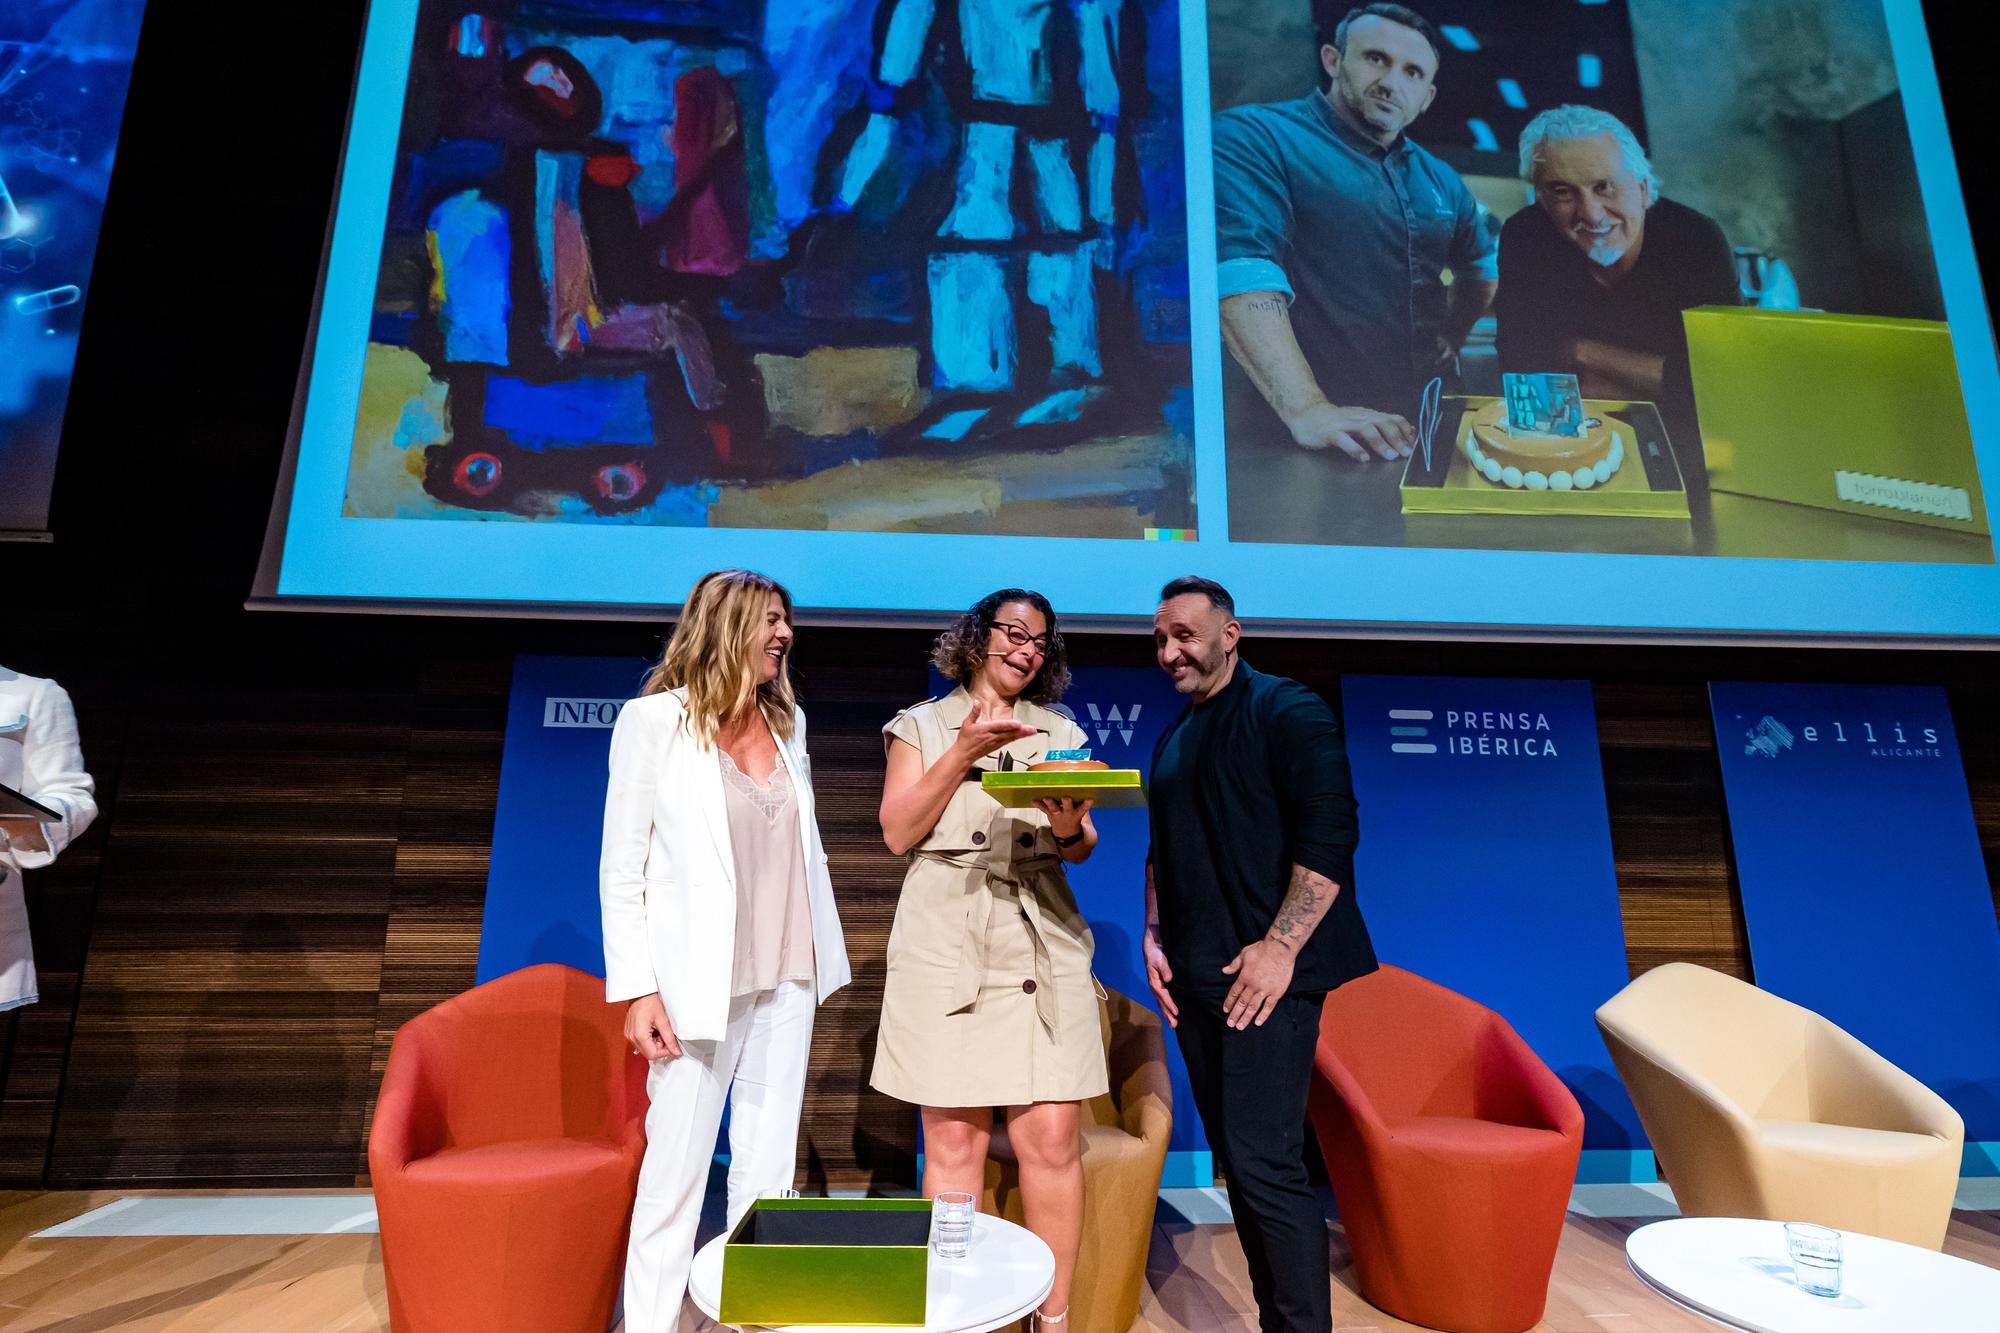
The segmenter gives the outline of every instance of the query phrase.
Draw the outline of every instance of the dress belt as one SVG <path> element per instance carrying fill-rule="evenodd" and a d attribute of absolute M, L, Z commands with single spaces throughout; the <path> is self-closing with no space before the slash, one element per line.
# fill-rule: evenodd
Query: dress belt
<path fill-rule="evenodd" d="M 1013 888 L 1028 926 L 1034 949 L 1034 998 L 1038 1018 L 1052 1033 L 1059 1030 L 1057 996 L 1050 953 L 1047 945 L 1040 897 L 1034 888 L 1044 871 L 1059 868 L 1062 858 L 1049 852 L 1014 858 L 1000 867 L 977 854 L 918 851 L 912 857 L 947 866 L 962 872 L 965 902 L 964 931 L 958 969 L 947 1012 L 956 1014 L 972 1007 L 988 977 L 986 939 L 996 896 L 992 886 L 997 883 Z"/>

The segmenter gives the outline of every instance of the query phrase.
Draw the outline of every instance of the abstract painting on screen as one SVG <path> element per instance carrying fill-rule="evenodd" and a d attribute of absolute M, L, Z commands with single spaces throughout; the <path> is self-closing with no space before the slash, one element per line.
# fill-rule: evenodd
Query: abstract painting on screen
<path fill-rule="evenodd" d="M 346 491 L 349 517 L 495 519 L 727 527 L 1149 538 L 1194 530 L 1188 295 L 1176 13 L 1172 0 L 424 0 L 419 11 Z"/>

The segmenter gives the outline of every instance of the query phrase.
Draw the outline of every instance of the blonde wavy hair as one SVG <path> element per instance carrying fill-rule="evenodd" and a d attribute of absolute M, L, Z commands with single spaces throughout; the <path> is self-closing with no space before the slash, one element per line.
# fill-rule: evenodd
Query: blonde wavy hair
<path fill-rule="evenodd" d="M 702 575 L 689 594 L 662 657 L 643 683 L 642 696 L 685 687 L 687 724 L 702 744 L 711 745 L 722 720 L 739 715 L 753 700 L 780 741 L 791 739 L 796 699 L 789 676 L 789 652 L 772 682 L 760 683 L 761 650 L 768 636 L 766 616 L 772 593 L 780 598 L 786 623 L 791 624 L 793 602 L 788 590 L 774 579 L 750 570 L 724 569 Z"/>

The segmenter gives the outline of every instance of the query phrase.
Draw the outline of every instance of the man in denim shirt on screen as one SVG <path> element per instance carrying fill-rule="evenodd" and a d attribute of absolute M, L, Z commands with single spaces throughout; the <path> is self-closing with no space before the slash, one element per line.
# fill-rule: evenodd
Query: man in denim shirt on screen
<path fill-rule="evenodd" d="M 1434 98 L 1441 41 L 1429 21 L 1399 4 L 1368 4 L 1348 12 L 1319 50 L 1328 87 L 1296 101 L 1235 108 L 1216 116 L 1213 141 L 1222 332 L 1233 359 L 1225 365 L 1231 442 L 1259 436 L 1287 440 L 1310 449 L 1334 448 L 1358 461 L 1407 457 L 1414 439 L 1411 421 L 1426 382 L 1446 373 L 1470 329 L 1485 311 L 1497 286 L 1497 227 L 1456 172 L 1403 134 Z"/>

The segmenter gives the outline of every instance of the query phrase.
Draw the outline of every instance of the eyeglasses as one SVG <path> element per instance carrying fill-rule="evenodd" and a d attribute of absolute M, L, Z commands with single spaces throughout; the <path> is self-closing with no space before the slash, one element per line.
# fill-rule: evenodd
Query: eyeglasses
<path fill-rule="evenodd" d="M 994 622 L 991 628 L 1004 634 L 1010 644 L 1015 647 L 1031 647 L 1039 655 L 1046 656 L 1050 650 L 1051 635 L 1033 635 L 1023 626 L 1010 622 Z"/>

